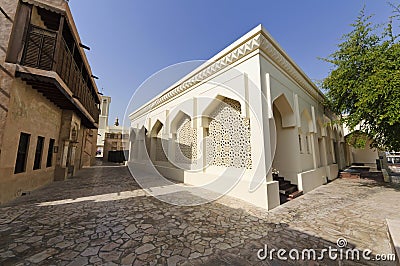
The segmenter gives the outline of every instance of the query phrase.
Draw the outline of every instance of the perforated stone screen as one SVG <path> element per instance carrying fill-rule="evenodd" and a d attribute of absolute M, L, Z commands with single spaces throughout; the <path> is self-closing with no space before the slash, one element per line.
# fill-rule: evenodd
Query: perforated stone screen
<path fill-rule="evenodd" d="M 209 115 L 212 119 L 209 125 L 209 136 L 206 147 L 207 151 L 207 163 L 211 165 L 230 167 L 244 168 L 251 169 L 252 167 L 250 137 L 250 124 L 248 119 L 241 117 L 241 106 L 239 102 L 231 99 L 225 98 L 214 111 Z"/>
<path fill-rule="evenodd" d="M 177 132 L 177 140 L 176 147 L 175 158 L 177 162 L 186 163 L 193 163 L 197 156 L 197 130 L 192 127 L 190 118 L 184 118 L 179 124 Z"/>

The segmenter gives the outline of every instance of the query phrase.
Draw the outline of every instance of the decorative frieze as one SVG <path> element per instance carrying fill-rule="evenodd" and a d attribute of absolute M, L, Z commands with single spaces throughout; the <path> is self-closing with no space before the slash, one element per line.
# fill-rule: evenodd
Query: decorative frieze
<path fill-rule="evenodd" d="M 136 111 L 131 116 L 131 120 L 154 109 L 163 103 L 177 96 L 183 92 L 192 88 L 196 85 L 201 82 L 239 60 L 245 56 L 258 49 L 262 51 L 276 64 L 282 69 L 308 93 L 319 101 L 323 101 L 323 95 L 318 89 L 305 75 L 300 69 L 272 39 L 270 36 L 261 29 L 259 32 L 251 37 L 246 41 L 229 52 L 214 62 L 208 62 L 204 64 L 204 68 L 180 84 L 166 92 L 159 97 L 148 103 Z"/>

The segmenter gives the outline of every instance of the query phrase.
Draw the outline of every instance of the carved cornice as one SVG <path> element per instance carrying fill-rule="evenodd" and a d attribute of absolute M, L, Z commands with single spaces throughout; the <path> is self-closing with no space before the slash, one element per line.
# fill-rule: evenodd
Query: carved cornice
<path fill-rule="evenodd" d="M 244 42 L 228 52 L 214 62 L 209 62 L 205 63 L 203 68 L 178 85 L 172 88 L 135 111 L 129 116 L 133 119 L 138 117 L 148 112 L 167 101 L 186 91 L 237 61 L 256 50 L 261 50 L 276 64 L 290 76 L 294 80 L 308 93 L 313 97 L 319 101 L 323 101 L 324 97 L 317 87 L 312 82 L 286 54 L 278 45 L 274 40 L 261 30 L 256 34 L 249 38 Z"/>
<path fill-rule="evenodd" d="M 260 45 L 260 49 L 269 57 L 281 68 L 293 79 L 299 84 L 301 88 L 307 92 L 318 101 L 324 101 L 324 96 L 320 90 L 316 86 L 306 75 L 282 49 L 278 47 L 275 41 L 271 40 L 269 36 L 266 36 L 262 33 L 260 36 L 261 41 Z"/>

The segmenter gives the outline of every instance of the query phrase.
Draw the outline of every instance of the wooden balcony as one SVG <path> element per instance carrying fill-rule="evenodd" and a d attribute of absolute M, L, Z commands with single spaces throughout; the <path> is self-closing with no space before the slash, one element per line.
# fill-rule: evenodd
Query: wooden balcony
<path fill-rule="evenodd" d="M 80 103 L 95 122 L 97 125 L 99 118 L 99 110 L 98 105 L 100 102 L 96 91 L 93 85 L 92 81 L 84 64 L 76 50 L 78 49 L 76 43 L 69 41 L 69 45 L 60 32 L 41 28 L 30 24 L 26 37 L 23 56 L 20 64 L 26 66 L 43 70 L 56 72 L 72 93 L 72 97 L 80 102 Z M 62 100 L 51 98 L 51 91 L 46 90 L 42 90 L 41 93 L 62 108 L 66 104 L 61 104 Z M 71 101 L 70 97 L 66 97 L 64 101 Z M 58 89 L 62 89 L 62 86 L 57 86 Z M 41 87 L 36 83 L 35 87 Z M 81 110 L 85 116 L 85 110 Z M 82 109 L 80 106 L 76 108 Z M 44 87 L 49 85 L 42 85 Z M 62 93 L 56 95 L 62 95 Z"/>

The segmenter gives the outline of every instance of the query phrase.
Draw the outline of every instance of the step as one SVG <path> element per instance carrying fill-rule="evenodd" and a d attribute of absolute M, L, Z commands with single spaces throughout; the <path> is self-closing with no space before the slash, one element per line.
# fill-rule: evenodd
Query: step
<path fill-rule="evenodd" d="M 289 195 L 298 190 L 297 186 L 295 185 L 291 185 L 290 187 L 282 190 L 280 188 L 279 192 L 286 195 Z"/>
<path fill-rule="evenodd" d="M 282 180 L 284 181 L 279 181 L 279 185 L 287 184 L 291 184 L 291 182 L 290 181 Z"/>
<path fill-rule="evenodd" d="M 288 202 L 288 197 L 285 195 L 281 193 L 279 193 L 280 200 L 280 204 L 284 204 L 284 203 Z"/>
<path fill-rule="evenodd" d="M 296 191 L 294 192 L 288 196 L 288 200 L 292 200 L 302 195 L 303 195 L 303 191 Z"/>
<path fill-rule="evenodd" d="M 284 190 L 291 187 L 292 185 L 289 183 L 281 183 L 283 184 L 279 184 L 279 190 Z"/>
<path fill-rule="evenodd" d="M 284 181 L 284 177 L 274 177 L 273 180 L 276 181 Z"/>

